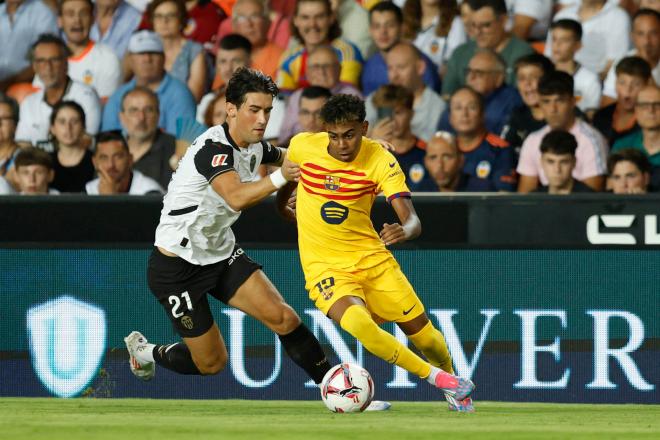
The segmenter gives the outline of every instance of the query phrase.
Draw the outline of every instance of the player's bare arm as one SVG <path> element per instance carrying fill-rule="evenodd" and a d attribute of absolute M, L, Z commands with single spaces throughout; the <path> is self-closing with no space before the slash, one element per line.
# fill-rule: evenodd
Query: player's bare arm
<path fill-rule="evenodd" d="M 293 182 L 288 182 L 286 185 L 278 190 L 276 196 L 276 208 L 279 214 L 286 220 L 292 222 L 296 222 L 295 201 L 295 197 L 294 192 L 297 185 Z"/>
<path fill-rule="evenodd" d="M 265 178 L 255 182 L 241 182 L 238 172 L 231 171 L 221 174 L 211 181 L 211 187 L 222 197 L 233 210 L 240 211 L 256 204 L 279 188 L 276 185 L 277 181 L 272 178 Z M 299 178 L 300 172 L 298 164 L 294 163 L 285 158 L 279 171 L 282 178 L 289 182 L 296 182 Z"/>
<path fill-rule="evenodd" d="M 407 198 L 396 198 L 391 201 L 391 204 L 401 222 L 390 224 L 384 223 L 383 228 L 380 233 L 380 238 L 386 245 L 390 245 L 407 241 L 418 237 L 421 233 L 421 223 L 417 215 L 411 200 Z"/>

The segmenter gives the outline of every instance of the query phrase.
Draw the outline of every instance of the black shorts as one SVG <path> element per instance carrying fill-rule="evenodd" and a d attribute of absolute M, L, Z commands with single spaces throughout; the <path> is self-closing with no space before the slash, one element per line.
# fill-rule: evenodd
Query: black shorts
<path fill-rule="evenodd" d="M 240 246 L 236 245 L 229 259 L 205 266 L 192 264 L 179 257 L 170 257 L 163 254 L 155 247 L 149 259 L 147 274 L 149 288 L 164 308 L 176 331 L 183 337 L 194 337 L 203 335 L 210 329 L 214 321 L 207 298 L 207 293 L 226 304 L 253 272 L 260 270 L 262 266 L 250 259 Z"/>

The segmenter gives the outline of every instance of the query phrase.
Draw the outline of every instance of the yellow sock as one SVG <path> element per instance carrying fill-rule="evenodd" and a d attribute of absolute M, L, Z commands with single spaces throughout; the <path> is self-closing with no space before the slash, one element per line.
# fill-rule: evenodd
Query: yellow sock
<path fill-rule="evenodd" d="M 418 333 L 408 336 L 409 340 L 420 350 L 432 365 L 437 367 L 450 374 L 454 374 L 451 356 L 448 350 L 446 342 L 442 333 L 435 328 L 430 321 Z"/>
<path fill-rule="evenodd" d="M 352 305 L 345 311 L 340 323 L 341 327 L 361 342 L 366 349 L 375 355 L 388 362 L 403 368 L 411 373 L 423 378 L 428 377 L 431 371 L 431 365 L 423 360 L 404 345 L 399 342 L 395 337 L 381 329 L 373 320 L 366 308 L 362 306 Z"/>

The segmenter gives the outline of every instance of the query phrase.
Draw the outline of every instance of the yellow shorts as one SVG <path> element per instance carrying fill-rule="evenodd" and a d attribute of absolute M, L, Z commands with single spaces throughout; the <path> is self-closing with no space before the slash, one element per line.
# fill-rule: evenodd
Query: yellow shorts
<path fill-rule="evenodd" d="M 310 299 L 314 302 L 317 308 L 327 315 L 333 304 L 343 297 L 348 296 L 354 296 L 362 299 L 371 313 L 390 322 L 407 322 L 418 316 L 424 312 L 424 307 L 411 285 L 396 262 L 393 257 L 376 266 L 368 269 L 352 272 L 339 270 L 329 267 L 323 271 L 323 275 L 312 279 L 306 284 Z"/>

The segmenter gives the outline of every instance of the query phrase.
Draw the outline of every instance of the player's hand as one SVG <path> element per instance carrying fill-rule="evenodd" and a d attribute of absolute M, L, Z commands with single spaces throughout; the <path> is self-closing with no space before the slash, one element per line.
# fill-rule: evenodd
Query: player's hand
<path fill-rule="evenodd" d="M 387 117 L 378 121 L 374 126 L 371 132 L 370 137 L 376 139 L 391 139 L 393 136 L 393 131 L 394 127 L 392 118 Z"/>
<path fill-rule="evenodd" d="M 404 229 L 399 223 L 391 224 L 384 223 L 383 228 L 379 234 L 381 239 L 386 246 L 406 241 L 406 235 Z"/>
<path fill-rule="evenodd" d="M 375 138 L 373 139 L 378 142 L 383 148 L 390 152 L 395 152 L 395 148 L 393 144 L 383 139 L 379 139 Z"/>
<path fill-rule="evenodd" d="M 283 162 L 281 167 L 282 173 L 285 179 L 290 182 L 298 182 L 300 177 L 300 167 L 298 164 L 291 161 L 286 157 Z"/>

